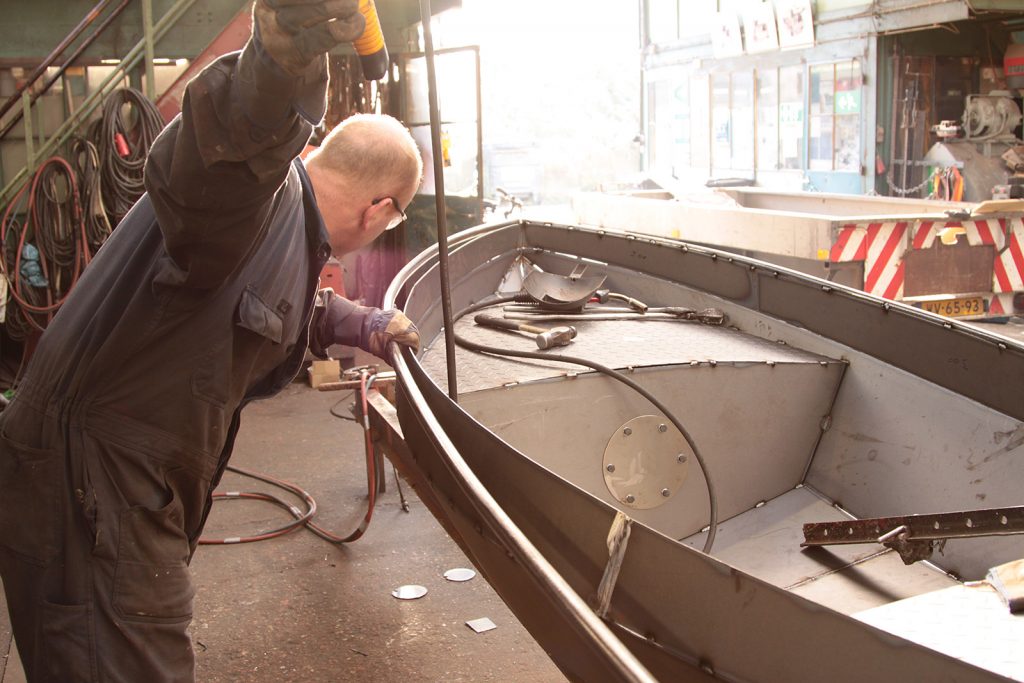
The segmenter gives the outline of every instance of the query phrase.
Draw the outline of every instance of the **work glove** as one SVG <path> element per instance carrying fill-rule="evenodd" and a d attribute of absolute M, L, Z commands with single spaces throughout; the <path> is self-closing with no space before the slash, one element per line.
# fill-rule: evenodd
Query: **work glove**
<path fill-rule="evenodd" d="M 331 288 L 320 290 L 311 323 L 310 351 L 317 356 L 325 359 L 327 350 L 333 343 L 357 347 L 385 360 L 388 343 L 392 341 L 408 347 L 415 352 L 419 349 L 419 334 L 415 325 L 398 309 L 383 310 L 373 307 L 361 306 L 335 294 Z"/>
<path fill-rule="evenodd" d="M 354 41 L 362 34 L 365 26 L 365 19 L 358 9 L 358 0 L 256 0 L 253 11 L 254 29 L 263 48 L 283 69 L 293 75 L 301 75 L 321 56 L 339 44 Z"/>

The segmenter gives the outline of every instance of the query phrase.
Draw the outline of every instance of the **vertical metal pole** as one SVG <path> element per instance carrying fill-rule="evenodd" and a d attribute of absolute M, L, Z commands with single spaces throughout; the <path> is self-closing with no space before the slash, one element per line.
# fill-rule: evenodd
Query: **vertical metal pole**
<path fill-rule="evenodd" d="M 441 281 L 442 308 L 445 336 L 448 391 L 450 397 L 453 401 L 458 402 L 457 377 L 455 358 L 454 333 L 448 263 L 448 251 L 445 196 L 443 172 L 443 162 L 433 45 L 432 41 L 430 0 L 420 0 L 421 21 L 423 29 L 428 80 L 428 98 L 431 133 L 431 142 L 435 190 L 439 259 L 439 270 Z"/>
<path fill-rule="evenodd" d="M 38 105 L 35 107 L 37 119 L 38 140 L 40 149 L 44 147 L 46 143 L 45 132 L 46 121 L 45 116 L 44 106 L 46 102 L 46 98 L 42 98 L 38 99 Z"/>
<path fill-rule="evenodd" d="M 155 101 L 156 97 L 156 90 L 154 68 L 154 36 L 153 21 L 152 0 L 142 0 L 142 12 L 145 46 L 145 70 L 146 80 L 145 93 L 147 98 L 151 101 Z"/>
<path fill-rule="evenodd" d="M 31 112 L 31 100 L 28 88 L 22 92 L 23 122 L 23 133 L 26 150 L 27 166 L 27 172 L 30 177 L 35 169 L 35 160 L 34 137 Z"/>
<path fill-rule="evenodd" d="M 482 105 L 482 86 L 481 63 L 479 45 L 474 49 L 475 61 L 476 89 L 477 146 L 477 190 L 480 201 L 478 209 L 482 220 L 484 207 L 483 154 Z"/>

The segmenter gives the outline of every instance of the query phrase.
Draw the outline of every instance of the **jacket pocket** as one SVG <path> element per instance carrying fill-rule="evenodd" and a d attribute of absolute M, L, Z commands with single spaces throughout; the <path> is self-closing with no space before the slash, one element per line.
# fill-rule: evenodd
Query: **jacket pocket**
<path fill-rule="evenodd" d="M 157 621 L 178 621 L 191 619 L 194 590 L 187 562 L 190 549 L 184 526 L 184 513 L 180 499 L 171 488 L 173 496 L 170 502 L 161 509 L 154 510 L 141 506 L 131 507 L 121 513 L 118 535 L 118 545 L 113 602 L 116 611 L 126 620 Z"/>
<path fill-rule="evenodd" d="M 0 432 L 0 545 L 34 563 L 45 565 L 57 556 L 57 526 L 61 513 L 59 491 L 64 480 L 61 454 L 59 450 L 34 448 L 14 441 Z"/>
<path fill-rule="evenodd" d="M 256 333 L 279 345 L 282 341 L 284 324 L 280 315 L 261 298 L 251 286 L 242 291 L 237 310 L 236 323 L 240 326 Z"/>

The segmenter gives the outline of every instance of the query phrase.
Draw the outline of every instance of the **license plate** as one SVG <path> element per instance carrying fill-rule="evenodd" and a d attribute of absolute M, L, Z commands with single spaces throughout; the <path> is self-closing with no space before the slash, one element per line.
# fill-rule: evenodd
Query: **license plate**
<path fill-rule="evenodd" d="M 927 311 L 948 317 L 956 317 L 982 315 L 984 314 L 984 299 L 981 297 L 971 297 L 969 298 L 959 298 L 934 301 L 925 301 L 920 303 L 921 308 Z"/>

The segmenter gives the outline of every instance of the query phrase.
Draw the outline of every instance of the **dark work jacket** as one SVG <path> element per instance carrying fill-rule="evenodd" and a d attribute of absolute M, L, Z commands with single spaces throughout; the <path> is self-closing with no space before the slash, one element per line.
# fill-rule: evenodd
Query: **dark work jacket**
<path fill-rule="evenodd" d="M 251 399 L 273 395 L 294 378 L 302 364 L 320 271 L 330 254 L 326 232 L 306 173 L 296 158 L 323 111 L 326 75 L 318 71 L 304 80 L 284 75 L 251 40 L 243 52 L 222 57 L 189 84 L 180 114 L 156 139 L 146 165 L 146 192 L 104 244 L 41 339 L 13 405 L 23 402 L 61 419 L 74 419 L 87 431 L 216 483 L 230 453 L 241 408 Z"/>

